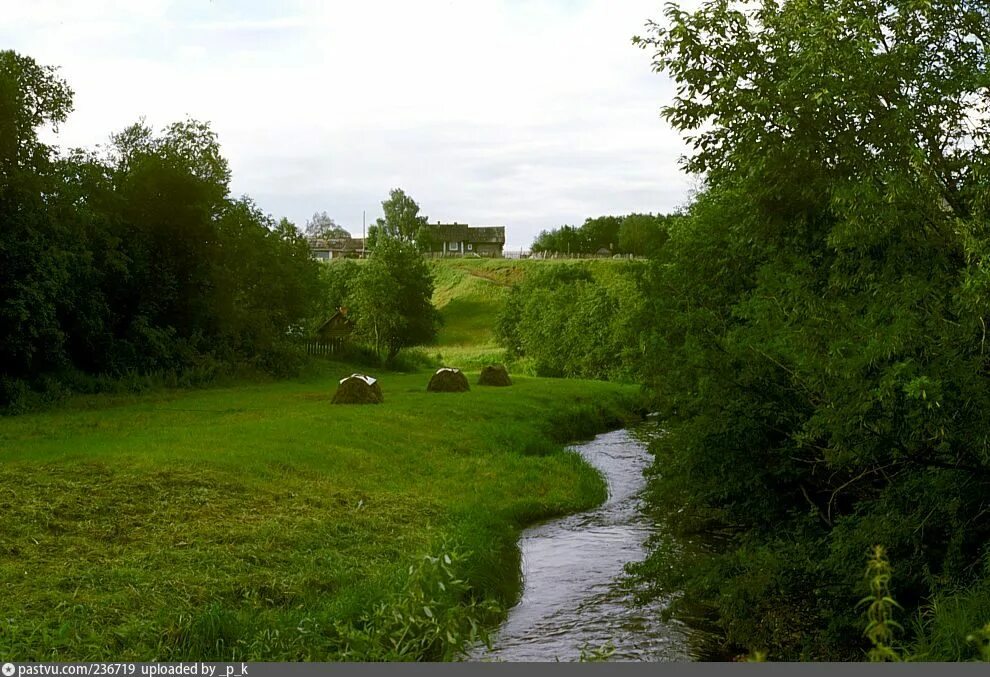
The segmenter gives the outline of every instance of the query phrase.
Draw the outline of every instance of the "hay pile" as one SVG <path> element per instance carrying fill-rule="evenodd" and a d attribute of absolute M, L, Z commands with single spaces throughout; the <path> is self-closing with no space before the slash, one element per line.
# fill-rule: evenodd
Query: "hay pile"
<path fill-rule="evenodd" d="M 464 392 L 470 389 L 468 381 L 466 377 L 459 369 L 443 367 L 437 370 L 431 379 L 427 387 L 427 391 L 432 392 Z"/>
<path fill-rule="evenodd" d="M 340 380 L 338 388 L 332 400 L 332 404 L 378 404 L 383 402 L 383 393 L 376 379 L 366 375 L 354 373 L 350 376 Z"/>
<path fill-rule="evenodd" d="M 478 384 L 488 386 L 511 386 L 512 382 L 505 366 L 501 364 L 485 365 L 479 376 Z"/>

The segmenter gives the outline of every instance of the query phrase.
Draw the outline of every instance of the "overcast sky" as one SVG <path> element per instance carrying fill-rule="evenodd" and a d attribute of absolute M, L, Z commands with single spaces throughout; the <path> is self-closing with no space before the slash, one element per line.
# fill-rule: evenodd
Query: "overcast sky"
<path fill-rule="evenodd" d="M 314 211 L 324 211 L 359 237 L 363 209 L 370 223 L 381 214 L 380 204 L 393 186 L 405 189 L 432 221 L 507 226 L 508 247 L 525 247 L 540 230 L 605 214 L 670 211 L 684 203 L 692 181 L 678 170 L 683 144 L 658 114 L 673 92 L 670 82 L 650 70 L 650 54 L 630 44 L 648 19 L 661 19 L 662 0 L 355 0 L 323 2 L 108 0 L 68 1 L 0 0 L 0 48 L 11 48 L 46 64 L 57 65 L 75 92 L 75 110 L 56 138 L 64 146 L 93 146 L 143 116 L 155 129 L 187 116 L 210 121 L 231 164 L 233 193 L 249 195 L 266 211 L 302 225 Z"/>

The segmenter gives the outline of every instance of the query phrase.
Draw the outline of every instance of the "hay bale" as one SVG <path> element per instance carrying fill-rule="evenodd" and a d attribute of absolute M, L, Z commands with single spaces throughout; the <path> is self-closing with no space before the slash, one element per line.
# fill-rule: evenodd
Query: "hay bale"
<path fill-rule="evenodd" d="M 478 382 L 479 385 L 494 386 L 511 386 L 512 382 L 505 366 L 501 364 L 485 365 L 480 374 Z"/>
<path fill-rule="evenodd" d="M 340 380 L 337 390 L 332 400 L 332 404 L 379 404 L 383 402 L 383 393 L 376 379 L 366 375 L 356 373 Z"/>
<path fill-rule="evenodd" d="M 459 369 L 443 367 L 437 370 L 431 379 L 427 387 L 428 392 L 464 392 L 470 389 L 468 381 L 466 377 Z"/>

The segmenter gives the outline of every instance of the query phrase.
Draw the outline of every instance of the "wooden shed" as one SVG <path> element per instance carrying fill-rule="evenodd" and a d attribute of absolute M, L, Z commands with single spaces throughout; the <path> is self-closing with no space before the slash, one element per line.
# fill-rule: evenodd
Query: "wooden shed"
<path fill-rule="evenodd" d="M 330 355 L 339 351 L 353 331 L 354 325 L 347 315 L 347 307 L 340 307 L 323 324 L 318 327 L 314 340 L 308 345 L 308 353 L 315 355 Z"/>

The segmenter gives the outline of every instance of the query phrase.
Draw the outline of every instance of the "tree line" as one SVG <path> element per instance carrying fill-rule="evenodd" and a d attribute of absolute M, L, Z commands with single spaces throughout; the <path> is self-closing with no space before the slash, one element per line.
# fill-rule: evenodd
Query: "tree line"
<path fill-rule="evenodd" d="M 623 216 L 606 216 L 587 218 L 581 226 L 565 225 L 555 229 L 541 231 L 535 239 L 531 248 L 534 253 L 552 253 L 594 255 L 604 251 L 610 254 L 628 254 L 636 256 L 648 256 L 659 250 L 667 239 L 669 225 L 678 218 L 677 214 L 661 215 L 635 213 Z"/>
<path fill-rule="evenodd" d="M 299 341 L 329 309 L 327 272 L 312 258 L 306 239 L 288 219 L 274 220 L 247 198 L 230 196 L 230 171 L 215 134 L 206 123 L 186 119 L 156 131 L 141 121 L 111 136 L 109 143 L 94 150 L 61 151 L 40 141 L 39 129 L 64 123 L 72 108 L 72 90 L 53 68 L 11 51 L 1 51 L 0 62 L 0 407 L 22 407 L 77 391 L 96 391 L 136 376 L 178 385 L 209 380 L 245 367 L 282 375 L 297 371 L 305 359 Z M 402 232 L 386 231 L 378 249 L 345 300 L 358 310 L 359 337 L 373 343 L 383 356 L 394 356 L 399 346 L 434 335 L 422 327 L 435 327 L 429 272 L 411 260 Z M 306 226 L 312 236 L 346 233 L 320 212 Z"/>

